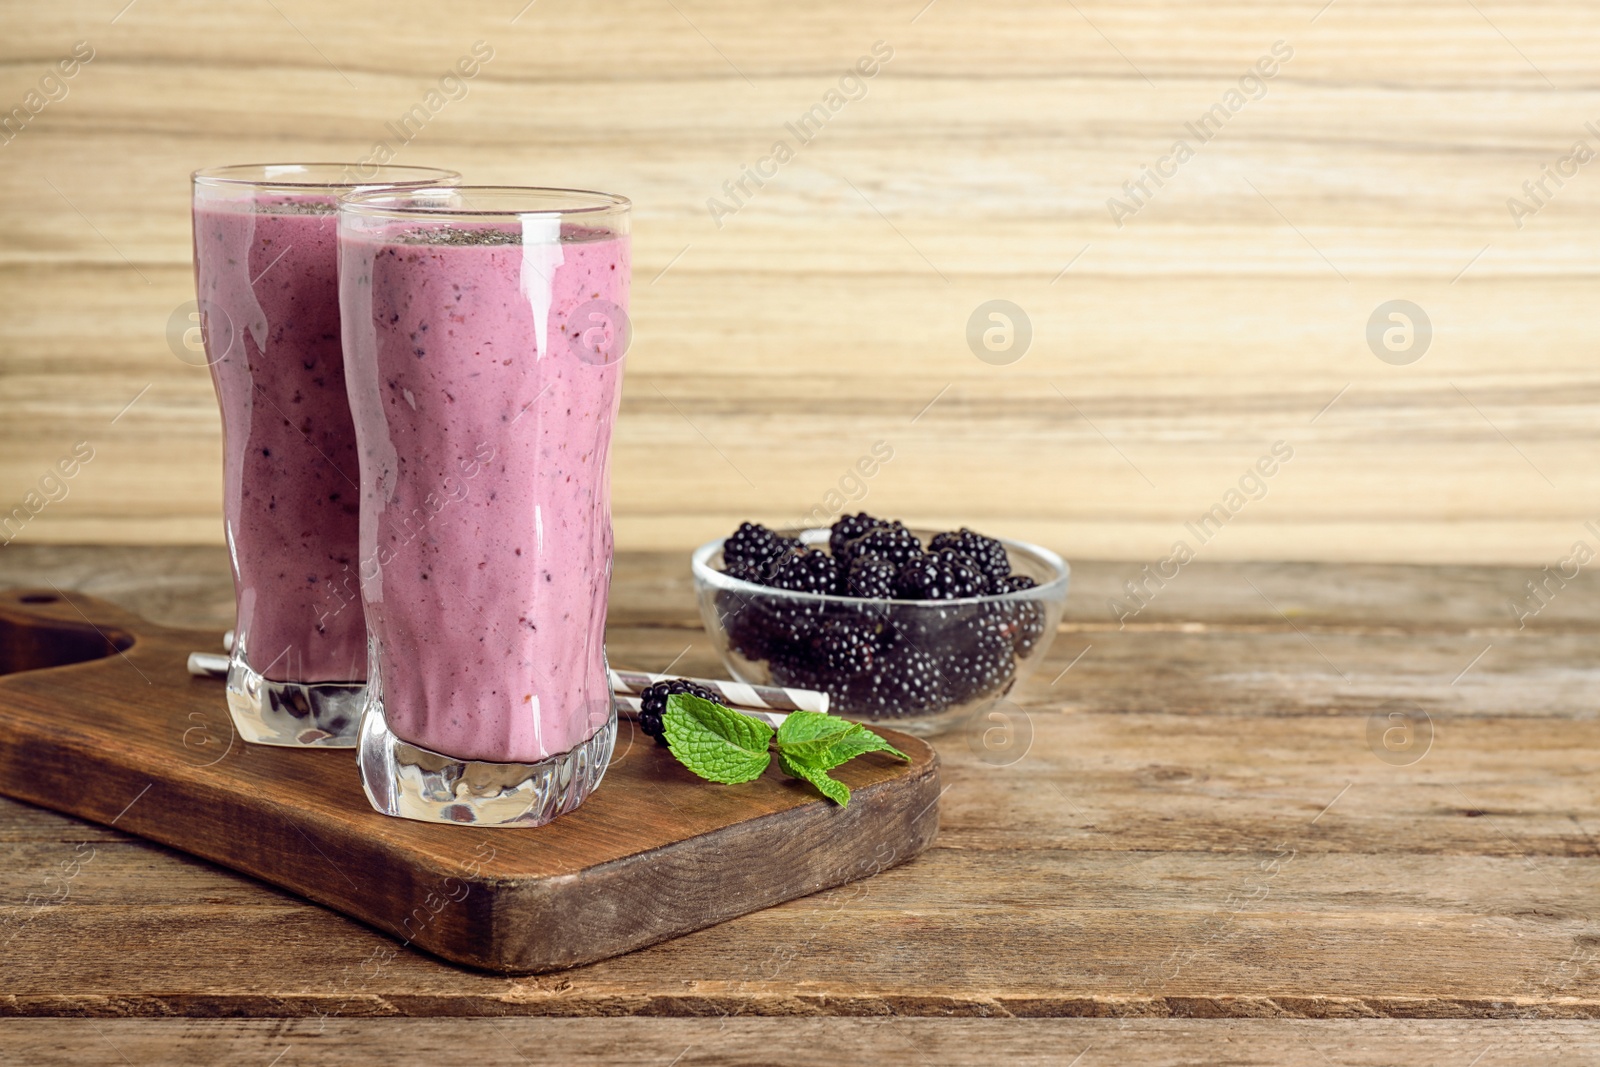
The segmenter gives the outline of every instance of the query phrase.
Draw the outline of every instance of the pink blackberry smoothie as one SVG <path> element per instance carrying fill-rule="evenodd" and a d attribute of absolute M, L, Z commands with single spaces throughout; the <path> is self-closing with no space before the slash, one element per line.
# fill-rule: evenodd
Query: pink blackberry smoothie
<path fill-rule="evenodd" d="M 197 288 L 207 323 L 208 358 L 221 409 L 224 441 L 224 513 L 237 593 L 236 633 L 249 666 L 270 680 L 288 682 L 358 682 L 366 678 L 366 629 L 355 596 L 333 592 L 354 584 L 359 518 L 358 458 L 345 387 L 338 307 L 336 202 L 333 196 L 294 196 L 265 192 L 253 198 L 195 206 L 194 233 Z"/>
<path fill-rule="evenodd" d="M 625 232 L 516 217 L 500 222 L 407 228 L 401 221 L 367 234 L 345 232 L 341 238 L 346 371 L 361 454 L 361 589 L 374 641 L 373 694 L 392 733 L 405 742 L 463 760 L 529 764 L 569 752 L 606 727 L 612 704 L 603 648 L 612 548 L 609 502 L 609 449 L 620 398 L 621 352 L 598 355 L 583 333 L 594 326 L 593 308 L 628 306 L 629 244 Z"/>

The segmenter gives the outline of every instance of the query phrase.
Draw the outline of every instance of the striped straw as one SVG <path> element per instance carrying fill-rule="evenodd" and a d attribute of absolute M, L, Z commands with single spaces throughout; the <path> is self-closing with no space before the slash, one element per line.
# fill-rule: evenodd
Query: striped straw
<path fill-rule="evenodd" d="M 784 713 L 799 710 L 827 713 L 829 704 L 828 693 L 795 688 L 753 685 L 725 680 L 687 678 L 683 680 L 702 686 L 719 696 L 719 701 L 729 707 Z M 611 689 L 619 696 L 635 696 L 652 684 L 673 679 L 678 676 L 631 671 L 609 670 Z"/>
<path fill-rule="evenodd" d="M 637 696 L 613 694 L 620 717 L 637 720 L 642 710 L 642 700 Z M 741 713 L 759 719 L 775 729 L 779 729 L 789 713 L 751 708 L 736 708 Z"/>
<path fill-rule="evenodd" d="M 828 693 L 785 687 L 755 686 L 731 681 L 690 678 L 685 680 L 704 687 L 719 696 L 720 702 L 730 707 L 753 712 L 776 723 L 787 712 L 799 710 L 827 713 L 829 702 Z M 612 670 L 607 673 L 620 710 L 636 715 L 640 709 L 639 694 L 650 685 L 677 677 L 641 672 Z M 188 655 L 187 668 L 190 675 L 226 679 L 230 657 L 214 653 L 193 652 Z M 759 713 L 775 713 L 772 717 Z"/>

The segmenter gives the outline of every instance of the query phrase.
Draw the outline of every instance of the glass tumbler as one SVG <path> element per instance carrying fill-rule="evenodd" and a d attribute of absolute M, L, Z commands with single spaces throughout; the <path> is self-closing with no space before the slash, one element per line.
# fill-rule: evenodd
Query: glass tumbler
<path fill-rule="evenodd" d="M 225 530 L 235 584 L 237 616 L 226 689 L 234 727 L 246 742 L 285 746 L 354 747 L 366 674 L 366 636 L 357 578 L 359 491 L 355 435 L 346 394 L 339 319 L 337 253 L 337 199 L 359 188 L 450 184 L 460 175 L 435 168 L 330 163 L 227 166 L 197 171 L 193 176 L 193 217 L 196 284 L 206 355 L 221 410 L 223 428 Z"/>
<path fill-rule="evenodd" d="M 380 812 L 422 821 L 498 826 L 537 826 L 577 807 L 600 783 L 612 751 L 618 721 L 607 675 L 604 634 L 612 555 L 608 457 L 630 329 L 626 312 L 630 279 L 629 202 L 621 197 L 573 190 L 464 186 L 362 193 L 346 197 L 340 207 L 341 301 L 346 373 L 360 451 L 361 585 L 369 633 L 369 681 L 359 743 L 359 767 L 368 798 Z"/>

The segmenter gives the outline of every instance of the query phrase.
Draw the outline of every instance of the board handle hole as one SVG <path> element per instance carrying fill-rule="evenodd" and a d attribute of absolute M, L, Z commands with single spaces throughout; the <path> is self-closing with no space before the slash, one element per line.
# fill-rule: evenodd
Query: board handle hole
<path fill-rule="evenodd" d="M 40 589 L 11 589 L 0 593 L 0 675 L 93 661 L 123 653 L 133 647 L 135 638 L 116 625 L 95 622 L 86 617 L 72 618 L 49 617 L 57 610 L 47 606 L 60 604 L 73 605 L 60 591 Z M 30 606 L 39 606 L 41 610 L 29 611 Z"/>

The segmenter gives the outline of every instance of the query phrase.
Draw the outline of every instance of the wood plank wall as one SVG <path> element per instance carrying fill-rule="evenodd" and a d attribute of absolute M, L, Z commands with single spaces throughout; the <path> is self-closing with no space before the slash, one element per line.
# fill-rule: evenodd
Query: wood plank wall
<path fill-rule="evenodd" d="M 1046 542 L 1071 556 L 1156 559 L 1183 537 L 1204 557 L 1555 562 L 1600 514 L 1595 429 L 1600 393 L 1594 332 L 1600 164 L 1562 163 L 1578 140 L 1600 153 L 1600 8 L 1573 0 L 1318 1 L 907 0 L 789 4 L 736 0 L 482 0 L 313 3 L 309 0 L 7 0 L 0 4 L 0 106 L 9 111 L 81 39 L 95 55 L 0 153 L 0 501 L 8 511 L 78 439 L 92 442 L 96 458 L 22 532 L 31 541 L 218 542 L 220 428 L 206 373 L 173 356 L 168 319 L 192 294 L 186 174 L 199 164 L 361 156 L 478 40 L 494 58 L 396 157 L 403 162 L 455 165 L 474 180 L 605 188 L 635 199 L 635 332 L 613 471 L 620 546 L 684 548 L 750 517 L 782 521 L 816 508 L 880 440 L 894 453 L 864 485 L 864 507 L 928 524 L 959 522 Z M 1405 366 L 1377 359 L 1365 336 L 1374 308 L 1395 298 L 1421 305 L 1433 326 L 1427 353 Z M 973 310 L 996 298 L 1024 308 L 1033 332 L 1026 355 L 1004 366 L 979 360 L 966 340 Z M 1294 457 L 1203 547 L 1186 529 L 1280 439 Z M 893 57 L 804 146 L 786 129 L 880 41 Z M 783 137 L 797 153 L 736 212 L 714 220 L 706 202 Z M 1184 127 L 1227 96 L 1278 41 L 1291 52 L 1205 143 Z M 1122 190 L 1182 138 L 1196 151 L 1140 204 Z M 1548 165 L 1570 172 L 1535 202 L 1522 189 Z M 1109 197 L 1138 210 L 1114 222 Z"/>

